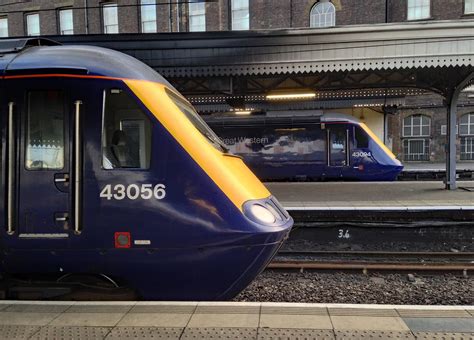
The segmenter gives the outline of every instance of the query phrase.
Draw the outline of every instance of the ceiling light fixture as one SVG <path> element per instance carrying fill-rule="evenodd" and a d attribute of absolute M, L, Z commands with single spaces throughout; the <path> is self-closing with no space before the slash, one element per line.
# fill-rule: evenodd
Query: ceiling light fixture
<path fill-rule="evenodd" d="M 283 93 L 277 94 L 279 93 L 270 94 L 266 95 L 266 99 L 269 100 L 288 100 L 307 99 L 315 98 L 317 93 L 311 92 L 301 92 L 299 93 Z"/>
<path fill-rule="evenodd" d="M 235 111 L 235 114 L 238 115 L 249 115 L 253 112 L 252 111 L 246 110 L 242 111 Z"/>

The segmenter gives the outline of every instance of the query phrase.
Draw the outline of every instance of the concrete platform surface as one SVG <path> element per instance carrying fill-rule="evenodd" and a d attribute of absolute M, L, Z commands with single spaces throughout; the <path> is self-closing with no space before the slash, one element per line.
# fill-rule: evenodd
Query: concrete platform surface
<path fill-rule="evenodd" d="M 265 184 L 272 194 L 289 210 L 474 210 L 474 182 L 470 181 L 458 182 L 458 189 L 452 191 L 444 189 L 444 183 L 437 181 L 424 181 L 422 182 L 293 182 L 289 183 L 281 182 L 270 182 Z"/>
<path fill-rule="evenodd" d="M 315 304 L 273 303 L 211 302 L 58 302 L 26 301 L 0 301 L 0 339 L 200 339 L 404 339 L 474 339 L 474 306 L 415 306 Z"/>
<path fill-rule="evenodd" d="M 404 167 L 403 171 L 408 172 L 427 172 L 425 171 L 446 172 L 446 164 L 442 162 L 403 162 Z M 456 167 L 457 171 L 474 171 L 474 162 L 468 161 L 456 161 Z"/>

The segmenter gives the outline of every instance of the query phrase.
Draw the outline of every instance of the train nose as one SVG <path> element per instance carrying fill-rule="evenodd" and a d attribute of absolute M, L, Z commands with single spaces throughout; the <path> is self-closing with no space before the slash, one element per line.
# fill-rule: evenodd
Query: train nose
<path fill-rule="evenodd" d="M 266 226 L 273 226 L 277 227 L 286 224 L 289 219 L 291 219 L 288 213 L 278 201 L 275 197 L 271 196 L 265 199 L 250 200 L 244 203 L 243 208 L 244 215 L 252 221 L 258 224 Z"/>
<path fill-rule="evenodd" d="M 294 222 L 292 218 L 275 197 L 271 196 L 264 199 L 250 200 L 244 203 L 243 208 L 243 212 L 248 222 L 251 229 L 251 238 L 247 241 L 250 244 L 263 246 L 269 248 L 278 248 L 288 237 Z M 270 258 L 267 259 L 270 260 L 273 255 L 267 254 Z"/>
<path fill-rule="evenodd" d="M 243 212 L 247 219 L 251 221 L 255 225 L 262 231 L 267 231 L 269 235 L 277 235 L 284 234 L 290 230 L 293 224 L 293 221 L 291 217 L 288 213 L 275 197 L 271 196 L 264 199 L 251 200 L 247 201 L 243 204 Z"/>
<path fill-rule="evenodd" d="M 385 170 L 384 169 L 384 174 L 381 179 L 382 180 L 386 180 L 391 181 L 396 180 L 398 175 L 400 174 L 404 167 L 397 159 L 398 164 L 384 166 Z"/>
<path fill-rule="evenodd" d="M 240 266 L 239 272 L 241 273 L 239 277 L 235 279 L 231 287 L 230 287 L 217 298 L 219 300 L 232 298 L 247 286 L 269 263 L 288 236 L 293 224 L 293 219 L 273 196 L 271 196 L 265 199 L 251 200 L 244 203 L 243 208 L 244 215 L 253 227 L 253 232 L 251 238 L 246 240 L 246 247 L 233 247 L 232 249 L 237 252 L 242 251 L 246 253 L 238 255 L 234 254 L 233 256 L 239 259 L 237 266 Z"/>

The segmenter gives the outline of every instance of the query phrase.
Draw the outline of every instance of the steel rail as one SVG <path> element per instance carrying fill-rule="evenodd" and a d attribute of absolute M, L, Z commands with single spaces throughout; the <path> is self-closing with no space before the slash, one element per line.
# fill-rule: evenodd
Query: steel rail
<path fill-rule="evenodd" d="M 359 250 L 301 250 L 303 251 L 295 250 L 296 251 L 288 250 L 284 250 L 277 252 L 280 253 L 288 254 L 293 253 L 298 253 L 321 254 L 359 254 L 368 255 L 372 254 L 379 255 L 377 254 L 402 255 L 406 254 L 413 255 L 444 255 L 442 256 L 449 255 L 463 255 L 461 254 L 469 255 L 473 255 L 474 257 L 474 252 L 451 252 L 443 251 L 439 252 L 423 251 L 375 251 L 369 250 L 370 251 Z"/>
<path fill-rule="evenodd" d="M 311 255 L 347 255 L 380 256 L 399 256 L 403 257 L 410 256 L 450 257 L 467 257 L 471 256 L 474 261 L 474 252 L 441 252 L 419 251 L 360 251 L 340 250 L 342 251 L 334 250 L 318 250 L 298 251 L 284 250 L 278 252 L 277 255 L 284 256 L 290 256 L 294 255 L 298 256 Z"/>
<path fill-rule="evenodd" d="M 339 262 L 324 262 L 302 261 L 273 261 L 266 267 L 269 269 L 297 269 L 301 270 L 306 269 L 345 270 L 383 270 L 404 271 L 408 270 L 425 271 L 465 271 L 465 272 L 474 270 L 474 263 L 452 263 L 448 264 L 442 263 L 420 264 L 392 263 L 361 263 Z"/>

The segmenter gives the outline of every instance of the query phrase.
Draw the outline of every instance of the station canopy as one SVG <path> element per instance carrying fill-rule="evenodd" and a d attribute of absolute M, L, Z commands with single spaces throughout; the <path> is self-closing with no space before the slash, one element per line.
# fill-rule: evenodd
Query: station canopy
<path fill-rule="evenodd" d="M 456 108 L 460 92 L 472 83 L 474 76 L 474 19 L 453 21 L 438 21 L 412 22 L 339 27 L 329 28 L 178 33 L 59 36 L 53 38 L 64 43 L 89 44 L 112 48 L 131 55 L 146 63 L 164 76 L 203 113 L 253 108 L 271 110 L 271 105 L 277 105 L 266 100 L 269 94 L 305 90 L 313 91 L 316 95 L 312 100 L 280 104 L 286 105 L 285 110 L 315 109 L 329 107 L 377 106 L 383 113 L 395 113 L 397 105 L 403 104 L 403 98 L 411 94 L 419 95 L 426 91 L 437 93 L 445 98 L 448 122 L 447 137 L 446 189 L 456 189 Z"/>
<path fill-rule="evenodd" d="M 140 59 L 163 75 L 195 104 L 204 111 L 219 111 L 231 107 L 250 105 L 259 108 L 265 104 L 265 95 L 275 92 L 299 89 L 308 89 L 316 92 L 316 99 L 311 103 L 287 103 L 288 109 L 339 107 L 349 102 L 350 106 L 395 106 L 403 104 L 403 98 L 408 94 L 420 94 L 424 91 L 432 91 L 448 98 L 453 94 L 455 88 L 473 72 L 474 46 L 474 20 L 452 21 L 416 22 L 339 27 L 319 29 L 297 29 L 187 33 L 133 34 L 74 36 L 54 37 L 65 43 L 92 44 L 116 49 Z"/>

